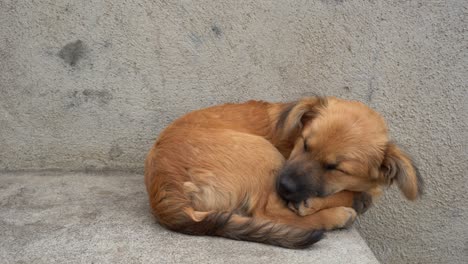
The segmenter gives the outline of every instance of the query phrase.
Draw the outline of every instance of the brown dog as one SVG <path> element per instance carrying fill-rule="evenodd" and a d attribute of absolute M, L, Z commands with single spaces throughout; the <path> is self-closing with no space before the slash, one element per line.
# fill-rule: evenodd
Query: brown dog
<path fill-rule="evenodd" d="M 346 227 L 354 221 L 357 212 L 363 212 L 370 205 L 372 198 L 380 194 L 381 188 L 395 181 L 407 198 L 413 200 L 421 193 L 422 181 L 411 161 L 399 148 L 389 141 L 385 122 L 381 116 L 362 103 L 342 100 L 333 97 L 325 98 L 306 98 L 294 103 L 272 103 L 252 101 L 242 104 L 226 104 L 192 112 L 177 120 L 164 130 L 147 156 L 145 167 L 145 180 L 151 206 L 158 221 L 167 228 L 184 233 L 198 235 L 212 235 L 271 244 L 291 248 L 301 248 L 311 245 L 321 238 L 323 229 L 327 230 Z M 287 201 L 294 210 L 289 210 L 286 205 Z"/>

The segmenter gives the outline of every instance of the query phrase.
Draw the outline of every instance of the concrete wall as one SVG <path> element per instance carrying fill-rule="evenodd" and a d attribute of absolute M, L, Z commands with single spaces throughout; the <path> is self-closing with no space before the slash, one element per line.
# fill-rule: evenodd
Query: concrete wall
<path fill-rule="evenodd" d="M 384 263 L 467 263 L 467 197 L 466 193 L 467 145 L 467 2 L 463 0 L 441 1 L 360 1 L 356 0 L 288 1 L 143 1 L 53 1 L 49 0 L 29 1 L 1 0 L 0 5 L 0 171 L 57 169 L 74 170 L 120 169 L 141 171 L 145 154 L 160 130 L 176 117 L 190 110 L 227 101 L 238 102 L 250 99 L 291 100 L 312 92 L 362 100 L 380 111 L 387 118 L 394 138 L 413 154 L 426 180 L 427 189 L 425 199 L 415 204 L 406 202 L 395 190 L 386 195 L 380 204 L 360 220 L 359 227 L 371 247 Z"/>

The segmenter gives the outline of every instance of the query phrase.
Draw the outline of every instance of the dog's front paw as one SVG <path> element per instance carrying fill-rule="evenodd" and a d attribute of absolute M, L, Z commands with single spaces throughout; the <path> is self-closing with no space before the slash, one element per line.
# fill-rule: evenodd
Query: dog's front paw
<path fill-rule="evenodd" d="M 320 198 L 309 198 L 305 200 L 297 203 L 290 202 L 288 203 L 288 207 L 297 214 L 301 216 L 305 216 L 313 214 L 318 211 L 322 209 L 323 204 Z"/>
<path fill-rule="evenodd" d="M 334 207 L 336 208 L 326 209 L 333 211 L 335 221 L 334 226 L 330 229 L 337 229 L 346 228 L 350 226 L 354 223 L 355 220 L 357 215 L 356 211 L 352 208 L 346 207 Z"/>
<path fill-rule="evenodd" d="M 358 214 L 362 214 L 366 212 L 372 205 L 372 196 L 364 192 L 362 192 L 360 193 L 355 195 L 353 201 L 353 208 Z"/>

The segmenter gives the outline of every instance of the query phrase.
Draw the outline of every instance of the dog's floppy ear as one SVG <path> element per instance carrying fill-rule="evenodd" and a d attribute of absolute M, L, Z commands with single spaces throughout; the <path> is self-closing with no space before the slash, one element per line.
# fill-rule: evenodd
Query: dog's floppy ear
<path fill-rule="evenodd" d="M 291 103 L 285 107 L 285 109 L 281 112 L 276 125 L 276 131 L 280 138 L 283 139 L 289 138 L 293 135 L 295 135 L 310 121 L 315 117 L 318 111 L 318 107 L 322 106 L 326 104 L 326 100 L 321 97 L 308 97 L 294 103 Z"/>
<path fill-rule="evenodd" d="M 388 143 L 387 147 L 385 151 L 385 156 L 381 166 L 381 173 L 389 185 L 395 182 L 407 199 L 414 200 L 422 195 L 423 191 L 423 186 L 424 184 L 418 170 L 406 153 L 405 153 L 397 146 L 393 143 Z"/>

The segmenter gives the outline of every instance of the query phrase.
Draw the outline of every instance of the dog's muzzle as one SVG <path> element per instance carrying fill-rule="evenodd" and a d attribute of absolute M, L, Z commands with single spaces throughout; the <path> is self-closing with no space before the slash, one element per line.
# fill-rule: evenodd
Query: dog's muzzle
<path fill-rule="evenodd" d="M 305 200 L 311 197 L 321 196 L 322 192 L 317 180 L 313 180 L 314 178 L 309 175 L 305 174 L 307 172 L 302 173 L 293 166 L 285 166 L 278 176 L 276 188 L 278 193 L 281 198 L 288 202 L 297 203 Z"/>

